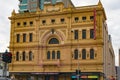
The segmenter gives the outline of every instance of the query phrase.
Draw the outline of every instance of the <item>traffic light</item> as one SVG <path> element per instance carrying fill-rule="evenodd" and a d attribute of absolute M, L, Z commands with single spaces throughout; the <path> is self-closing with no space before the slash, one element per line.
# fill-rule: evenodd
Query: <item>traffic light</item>
<path fill-rule="evenodd" d="M 6 52 L 2 54 L 2 61 L 7 63 L 11 63 L 12 59 L 12 55 L 11 52 Z"/>

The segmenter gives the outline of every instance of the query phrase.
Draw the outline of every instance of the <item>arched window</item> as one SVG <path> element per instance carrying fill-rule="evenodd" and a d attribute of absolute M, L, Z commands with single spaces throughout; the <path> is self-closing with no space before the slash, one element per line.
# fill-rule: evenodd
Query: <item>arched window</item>
<path fill-rule="evenodd" d="M 47 54 L 47 59 L 50 59 L 50 51 L 48 51 Z"/>
<path fill-rule="evenodd" d="M 84 48 L 82 51 L 82 59 L 86 59 L 86 50 Z"/>
<path fill-rule="evenodd" d="M 59 44 L 59 40 L 55 38 L 53 38 L 49 40 L 49 44 Z"/>
<path fill-rule="evenodd" d="M 57 51 L 57 59 L 60 59 L 60 51 Z"/>
<path fill-rule="evenodd" d="M 33 57 L 33 54 L 31 50 L 29 53 L 29 61 L 32 61 L 33 59 L 32 55 Z"/>
<path fill-rule="evenodd" d="M 94 59 L 94 49 L 90 49 L 90 59 Z"/>
<path fill-rule="evenodd" d="M 25 61 L 25 55 L 26 57 L 25 52 L 25 50 L 22 54 L 22 61 Z"/>
<path fill-rule="evenodd" d="M 16 61 L 19 61 L 19 52 L 16 52 Z"/>
<path fill-rule="evenodd" d="M 76 50 L 78 49 L 74 50 L 74 59 L 78 59 L 78 50 Z"/>
<path fill-rule="evenodd" d="M 52 59 L 55 59 L 55 51 L 52 51 Z"/>

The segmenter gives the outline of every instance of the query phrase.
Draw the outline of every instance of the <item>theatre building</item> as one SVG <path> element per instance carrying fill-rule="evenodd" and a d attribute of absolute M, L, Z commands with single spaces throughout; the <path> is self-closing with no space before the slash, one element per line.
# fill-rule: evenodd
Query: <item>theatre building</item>
<path fill-rule="evenodd" d="M 115 76 L 115 58 L 113 49 L 111 41 L 111 37 L 108 33 L 108 28 L 106 22 L 107 18 L 102 4 L 99 0 L 98 3 L 94 5 L 75 7 L 72 2 L 71 0 L 41 0 L 41 2 L 38 0 L 28 0 L 32 2 L 26 2 L 27 0 L 20 0 L 19 8 L 19 12 L 17 14 L 14 9 L 13 11 L 10 17 L 9 17 L 11 25 L 10 38 L 10 43 L 9 48 L 12 53 L 13 57 L 12 59 L 12 63 L 9 64 L 9 69 L 11 77 L 13 77 L 19 80 L 21 79 L 24 80 L 78 80 L 79 77 L 82 80 L 105 80 L 109 78 L 109 76 Z M 27 7 L 29 6 L 30 8 Z"/>

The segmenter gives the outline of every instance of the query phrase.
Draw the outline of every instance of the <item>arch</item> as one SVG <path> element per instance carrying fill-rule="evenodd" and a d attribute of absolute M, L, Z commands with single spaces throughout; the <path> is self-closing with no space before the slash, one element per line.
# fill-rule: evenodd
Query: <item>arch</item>
<path fill-rule="evenodd" d="M 53 36 L 58 38 L 60 42 L 61 41 L 64 41 L 66 39 L 65 36 L 62 31 L 60 31 L 56 30 L 53 35 L 52 32 L 47 30 L 47 31 L 42 34 L 40 40 L 41 43 L 45 44 L 50 37 Z"/>

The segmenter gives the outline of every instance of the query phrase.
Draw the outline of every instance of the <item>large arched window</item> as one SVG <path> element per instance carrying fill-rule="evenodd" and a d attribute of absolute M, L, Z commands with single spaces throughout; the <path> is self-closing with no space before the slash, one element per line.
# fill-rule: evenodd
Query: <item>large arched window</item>
<path fill-rule="evenodd" d="M 94 49 L 90 49 L 90 59 L 94 59 Z"/>
<path fill-rule="evenodd" d="M 16 61 L 19 61 L 19 52 L 16 52 Z"/>
<path fill-rule="evenodd" d="M 86 59 L 86 49 L 83 49 L 82 52 L 82 59 Z"/>
<path fill-rule="evenodd" d="M 51 38 L 49 41 L 49 44 L 59 44 L 59 40 L 55 38 Z"/>
<path fill-rule="evenodd" d="M 78 49 L 74 50 L 74 59 L 78 59 L 78 50 L 76 50 Z"/>
<path fill-rule="evenodd" d="M 33 59 L 32 55 L 33 57 L 33 54 L 31 50 L 29 53 L 29 61 L 32 61 Z"/>
<path fill-rule="evenodd" d="M 26 57 L 25 52 L 25 50 L 22 54 L 22 61 L 25 61 L 25 55 Z"/>

